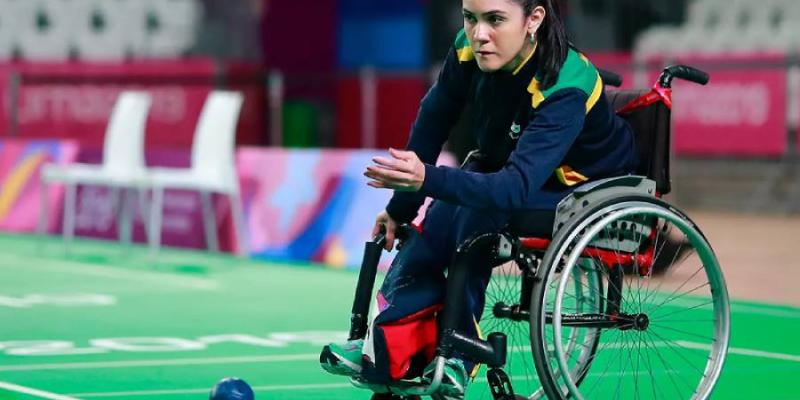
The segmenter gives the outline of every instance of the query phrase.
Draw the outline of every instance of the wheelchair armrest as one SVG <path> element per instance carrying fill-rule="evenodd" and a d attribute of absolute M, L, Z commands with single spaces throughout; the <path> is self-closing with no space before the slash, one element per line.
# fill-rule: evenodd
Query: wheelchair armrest
<path fill-rule="evenodd" d="M 648 181 L 653 182 L 646 177 L 634 175 L 629 175 L 625 176 L 621 176 L 603 179 L 587 183 L 575 189 L 573 193 L 578 199 L 592 192 L 612 188 L 618 188 L 622 190 L 629 188 L 637 188 L 649 189 L 649 185 Z M 647 192 L 652 195 L 655 191 L 654 186 L 652 191 Z"/>
<path fill-rule="evenodd" d="M 578 214 L 580 210 L 594 204 L 600 200 L 627 195 L 636 195 L 655 196 L 656 192 L 656 182 L 643 176 L 629 175 L 626 176 L 614 177 L 591 182 L 583 185 L 577 188 L 560 202 L 557 207 L 553 231 L 554 237 L 556 232 L 566 225 L 568 220 Z"/>

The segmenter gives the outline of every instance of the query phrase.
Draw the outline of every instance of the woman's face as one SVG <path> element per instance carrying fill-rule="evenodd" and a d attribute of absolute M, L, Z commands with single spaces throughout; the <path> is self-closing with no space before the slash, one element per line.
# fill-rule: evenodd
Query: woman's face
<path fill-rule="evenodd" d="M 525 16 L 522 6 L 513 0 L 463 0 L 464 27 L 479 67 L 482 71 L 489 72 L 500 70 L 514 70 L 529 53 L 532 46 L 530 42 L 530 34 L 536 31 L 544 18 L 544 9 L 539 7 L 529 16 Z"/>

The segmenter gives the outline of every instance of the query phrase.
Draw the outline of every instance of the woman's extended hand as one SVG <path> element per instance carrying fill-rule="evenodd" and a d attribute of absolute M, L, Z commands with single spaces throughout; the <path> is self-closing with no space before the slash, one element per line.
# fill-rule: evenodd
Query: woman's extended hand
<path fill-rule="evenodd" d="M 373 238 L 380 233 L 382 227 L 385 227 L 385 248 L 387 251 L 391 251 L 393 246 L 398 225 L 394 219 L 385 210 L 377 215 L 372 234 Z"/>
<path fill-rule="evenodd" d="M 425 176 L 425 165 L 413 151 L 407 151 L 397 150 L 390 148 L 389 152 L 392 158 L 378 157 L 373 158 L 374 165 L 368 166 L 364 175 L 373 180 L 368 182 L 368 185 L 375 188 L 380 188 L 393 189 L 401 191 L 418 191 L 422 186 Z"/>

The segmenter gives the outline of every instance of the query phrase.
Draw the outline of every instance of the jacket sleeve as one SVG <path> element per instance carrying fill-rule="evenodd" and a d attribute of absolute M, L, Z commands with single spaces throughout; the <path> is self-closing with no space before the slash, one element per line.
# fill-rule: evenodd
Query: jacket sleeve
<path fill-rule="evenodd" d="M 422 101 L 407 144 L 407 150 L 414 151 L 425 164 L 435 165 L 443 145 L 447 139 L 450 131 L 457 121 L 466 102 L 469 80 L 469 65 L 459 62 L 455 47 L 450 50 L 437 79 Z M 407 223 L 415 218 L 420 207 L 424 203 L 425 195 L 418 192 L 409 192 L 395 191 L 393 196 L 386 208 L 390 216 L 399 223 Z"/>
<path fill-rule="evenodd" d="M 545 102 L 540 105 L 533 118 L 525 128 L 507 163 L 500 171 L 492 173 L 480 173 L 445 167 L 436 167 L 430 164 L 425 165 L 425 179 L 419 193 L 441 200 L 469 207 L 505 210 L 527 209 L 536 199 L 537 194 L 548 179 L 560 165 L 583 128 L 585 117 L 585 106 L 588 96 L 580 90 L 571 88 L 561 90 L 550 95 Z"/>

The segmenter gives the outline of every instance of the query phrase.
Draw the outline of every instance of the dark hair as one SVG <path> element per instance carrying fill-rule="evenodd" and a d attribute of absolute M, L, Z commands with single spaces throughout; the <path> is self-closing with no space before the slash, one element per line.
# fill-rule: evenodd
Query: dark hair
<path fill-rule="evenodd" d="M 537 54 L 539 65 L 540 89 L 545 90 L 556 84 L 561 69 L 567 57 L 570 46 L 564 25 L 560 16 L 560 11 L 557 0 L 511 0 L 523 6 L 525 16 L 529 16 L 537 6 L 541 6 L 545 9 L 546 15 L 544 20 L 537 32 L 538 49 Z"/>

